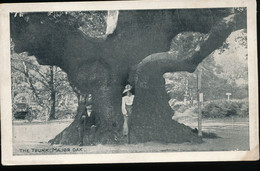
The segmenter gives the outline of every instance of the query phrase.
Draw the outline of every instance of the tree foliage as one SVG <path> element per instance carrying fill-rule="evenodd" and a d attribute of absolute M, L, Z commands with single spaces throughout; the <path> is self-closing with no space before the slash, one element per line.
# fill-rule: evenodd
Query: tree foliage
<path fill-rule="evenodd" d="M 204 100 L 211 100 L 222 99 L 226 98 L 226 92 L 232 92 L 232 98 L 244 99 L 248 97 L 248 73 L 247 50 L 247 37 L 246 33 L 244 29 L 235 32 L 230 35 L 228 39 L 224 42 L 222 47 L 221 47 L 215 51 L 201 63 L 197 66 L 202 70 L 202 91 L 204 94 Z M 186 89 L 187 86 L 190 91 L 187 92 L 191 94 L 196 99 L 197 80 L 196 79 L 196 70 L 195 73 L 180 72 L 170 73 L 166 73 L 164 76 L 166 80 L 166 90 L 172 99 L 175 99 L 179 101 L 183 101 Z M 177 36 L 177 42 L 173 42 L 172 45 L 171 51 L 180 53 L 185 57 L 190 51 L 194 50 L 199 43 L 199 37 L 204 37 L 194 33 L 182 33 Z M 195 41 L 188 41 L 192 44 L 185 43 L 182 39 L 186 41 L 188 36 L 192 36 L 190 39 Z"/>
<path fill-rule="evenodd" d="M 27 53 L 18 54 L 16 53 L 12 53 L 11 60 L 12 77 L 12 81 L 13 103 L 21 102 L 21 98 L 26 98 L 29 104 L 34 112 L 36 118 L 41 119 L 53 119 L 58 118 L 71 117 L 75 116 L 77 105 L 77 98 L 68 81 L 67 76 L 59 67 L 53 66 L 45 66 L 39 65 L 34 56 L 28 56 Z M 54 98 L 50 97 L 54 94 Z"/>

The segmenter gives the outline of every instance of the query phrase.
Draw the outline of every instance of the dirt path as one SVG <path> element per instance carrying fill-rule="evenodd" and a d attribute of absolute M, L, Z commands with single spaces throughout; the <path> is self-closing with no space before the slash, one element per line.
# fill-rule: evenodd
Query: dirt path
<path fill-rule="evenodd" d="M 47 154 L 65 154 L 98 153 L 128 153 L 151 152 L 162 152 L 185 151 L 241 151 L 249 149 L 249 134 L 248 119 L 228 119 L 224 120 L 217 119 L 213 120 L 203 120 L 203 131 L 216 133 L 220 138 L 210 139 L 203 139 L 205 143 L 199 144 L 184 143 L 178 144 L 165 144 L 153 142 L 133 144 L 117 145 L 108 145 L 86 146 L 82 147 L 76 146 L 71 146 L 51 145 L 46 142 L 52 138 L 69 125 L 71 121 L 64 121 L 44 123 L 14 123 L 13 130 L 14 143 L 13 147 L 14 151 L 14 155 Z"/>

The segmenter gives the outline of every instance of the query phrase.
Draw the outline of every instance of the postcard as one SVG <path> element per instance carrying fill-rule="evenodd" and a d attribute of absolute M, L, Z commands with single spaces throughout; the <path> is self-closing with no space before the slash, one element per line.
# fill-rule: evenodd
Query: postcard
<path fill-rule="evenodd" d="M 2 165 L 82 164 L 101 163 L 195 162 L 200 161 L 244 161 L 259 160 L 258 92 L 256 10 L 256 2 L 252 0 L 217 0 L 192 0 L 186 1 L 176 0 L 160 1 L 62 2 L 51 3 L 1 4 L 0 8 L 1 73 L 1 121 Z"/>

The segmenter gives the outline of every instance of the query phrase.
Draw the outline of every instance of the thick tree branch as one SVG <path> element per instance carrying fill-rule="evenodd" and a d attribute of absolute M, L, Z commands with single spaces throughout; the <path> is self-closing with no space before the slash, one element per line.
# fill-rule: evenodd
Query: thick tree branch
<path fill-rule="evenodd" d="M 223 45 L 223 44 L 230 34 L 234 31 L 246 28 L 246 15 L 243 13 L 239 13 L 237 14 L 233 14 L 227 17 L 226 17 L 214 26 L 209 33 L 208 39 L 200 45 L 200 50 L 194 53 L 194 55 L 190 58 L 184 61 L 193 65 L 196 67 L 200 62 L 218 48 Z"/>
<path fill-rule="evenodd" d="M 138 75 L 146 68 L 150 68 L 149 73 L 152 69 L 153 72 L 159 72 L 161 73 L 177 71 L 183 71 L 194 72 L 198 64 L 215 50 L 220 47 L 223 43 L 233 31 L 241 29 L 246 28 L 246 16 L 241 13 L 237 14 L 233 14 L 228 16 L 224 18 L 214 26 L 213 26 L 211 30 L 207 35 L 204 41 L 203 41 L 197 45 L 196 49 L 194 49 L 192 53 L 186 56 L 182 56 L 171 51 L 153 54 L 145 58 L 137 65 L 133 68 L 136 70 L 134 79 L 135 84 L 138 80 Z M 129 80 L 132 81 L 134 80 Z"/>

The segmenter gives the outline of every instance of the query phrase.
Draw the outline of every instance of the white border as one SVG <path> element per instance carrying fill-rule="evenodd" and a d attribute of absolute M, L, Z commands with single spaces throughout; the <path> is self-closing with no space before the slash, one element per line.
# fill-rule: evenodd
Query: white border
<path fill-rule="evenodd" d="M 0 91 L 1 99 L 1 113 L 2 165 L 22 165 L 55 164 L 70 164 L 103 163 L 132 163 L 155 162 L 161 162 L 214 161 L 235 161 L 258 160 L 259 156 L 258 107 L 258 78 L 257 61 L 256 10 L 256 0 L 172 0 L 164 1 L 139 1 L 87 2 L 39 3 L 35 4 L 31 3 L 21 4 L 0 4 L 0 53 L 1 61 L 0 65 L 1 73 L 1 87 Z M 39 155 L 17 156 L 13 156 L 12 139 L 11 96 L 10 60 L 10 29 L 9 12 L 63 11 L 92 10 L 112 10 L 151 9 L 191 8 L 219 8 L 222 7 L 247 7 L 248 56 L 249 66 L 249 99 L 250 143 L 250 151 L 235 151 L 213 152 L 182 152 L 160 153 L 138 153 L 116 154 L 77 154 L 76 157 L 72 154 L 66 155 Z"/>

